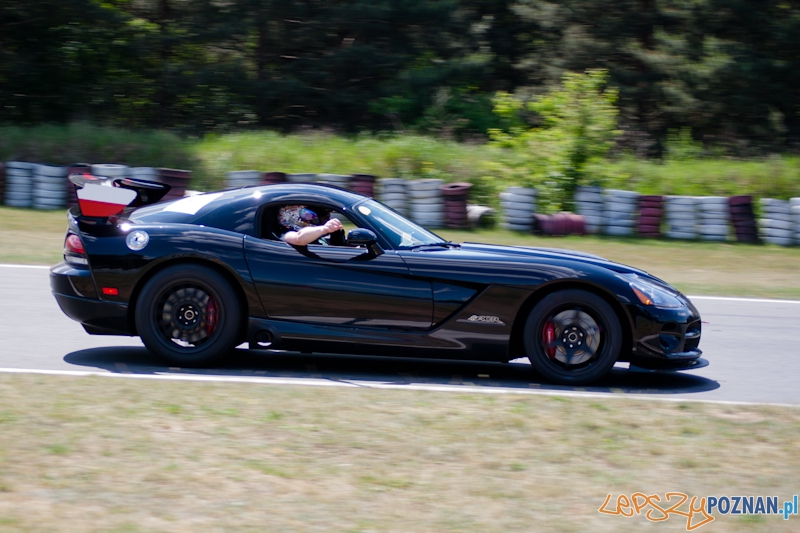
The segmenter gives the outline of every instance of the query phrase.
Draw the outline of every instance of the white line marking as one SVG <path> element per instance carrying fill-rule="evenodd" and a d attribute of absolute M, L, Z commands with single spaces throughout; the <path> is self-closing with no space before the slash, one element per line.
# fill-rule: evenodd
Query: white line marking
<path fill-rule="evenodd" d="M 337 381 L 326 379 L 281 378 L 235 376 L 214 376 L 190 374 L 169 374 L 165 373 L 145 374 L 134 374 L 130 373 L 120 374 L 90 371 L 48 370 L 7 368 L 0 368 L 1 373 L 50 375 L 80 377 L 94 376 L 116 378 L 175 381 L 212 382 L 243 383 L 278 385 L 357 388 L 425 391 L 434 392 L 500 394 L 536 395 L 576 398 L 647 400 L 651 401 L 703 403 L 725 405 L 752 406 L 766 406 L 800 408 L 798 404 L 767 403 L 668 397 L 651 395 L 616 393 L 603 393 L 487 387 L 381 383 L 358 381 Z"/>
<path fill-rule="evenodd" d="M 35 265 L 29 265 L 7 264 L 1 264 L 0 262 L 0 267 L 11 268 L 17 268 L 40 269 L 49 269 L 50 267 L 51 266 Z"/>
<path fill-rule="evenodd" d="M 711 296 L 687 296 L 691 300 L 697 299 L 700 300 L 708 300 L 731 301 L 761 303 L 775 303 L 796 304 L 800 304 L 800 300 L 765 299 L 751 298 L 722 297 Z"/>

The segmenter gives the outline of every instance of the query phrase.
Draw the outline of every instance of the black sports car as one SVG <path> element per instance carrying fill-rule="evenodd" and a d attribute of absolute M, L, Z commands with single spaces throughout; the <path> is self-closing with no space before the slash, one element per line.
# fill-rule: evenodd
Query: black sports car
<path fill-rule="evenodd" d="M 686 297 L 664 282 L 640 270 L 588 254 L 544 248 L 447 242 L 373 199 L 338 188 L 315 184 L 288 184 L 247 187 L 152 204 L 161 198 L 169 186 L 142 181 L 72 176 L 79 189 L 80 207 L 70 209 L 63 261 L 51 269 L 51 288 L 62 310 L 91 334 L 140 336 L 146 347 L 175 365 L 202 366 L 220 358 L 245 341 L 254 349 L 503 361 L 526 357 L 542 377 L 561 384 L 585 384 L 603 377 L 618 360 L 649 369 L 685 370 L 707 365 L 698 348 L 702 328 L 698 311 Z M 296 247 L 282 240 L 281 209 L 296 205 L 339 219 L 348 233 L 317 244 Z"/>

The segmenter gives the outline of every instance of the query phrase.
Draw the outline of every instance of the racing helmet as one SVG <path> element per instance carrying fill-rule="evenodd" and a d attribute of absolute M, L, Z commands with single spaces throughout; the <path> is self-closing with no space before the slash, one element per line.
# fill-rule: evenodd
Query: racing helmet
<path fill-rule="evenodd" d="M 316 226 L 320 225 L 320 218 L 317 213 L 305 206 L 301 205 L 291 205 L 280 208 L 278 216 L 279 222 L 282 226 L 292 231 L 298 231 L 303 228 L 311 226 Z"/>

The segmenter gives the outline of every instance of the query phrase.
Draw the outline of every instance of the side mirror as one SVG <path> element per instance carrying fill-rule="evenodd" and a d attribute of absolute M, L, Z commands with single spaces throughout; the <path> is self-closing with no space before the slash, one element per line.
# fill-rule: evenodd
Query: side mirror
<path fill-rule="evenodd" d="M 347 236 L 347 244 L 355 246 L 370 246 L 376 243 L 378 237 L 371 230 L 362 228 L 350 230 Z"/>
<path fill-rule="evenodd" d="M 351 246 L 365 246 L 374 255 L 381 255 L 383 252 L 377 244 L 377 237 L 373 231 L 363 228 L 358 228 L 350 231 L 347 236 L 347 244 Z"/>

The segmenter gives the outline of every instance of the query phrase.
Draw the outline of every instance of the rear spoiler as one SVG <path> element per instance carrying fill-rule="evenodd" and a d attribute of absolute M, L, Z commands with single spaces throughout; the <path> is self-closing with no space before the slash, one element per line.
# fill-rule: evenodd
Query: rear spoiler
<path fill-rule="evenodd" d="M 111 178 L 86 174 L 71 174 L 68 179 L 78 188 L 77 193 L 80 212 L 83 216 L 92 217 L 109 217 L 121 214 L 126 207 L 138 207 L 155 203 L 161 200 L 171 189 L 171 185 L 146 180 L 131 178 Z"/>

